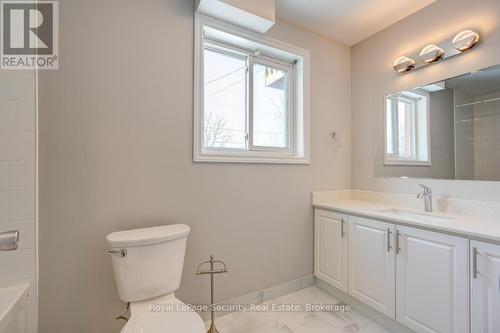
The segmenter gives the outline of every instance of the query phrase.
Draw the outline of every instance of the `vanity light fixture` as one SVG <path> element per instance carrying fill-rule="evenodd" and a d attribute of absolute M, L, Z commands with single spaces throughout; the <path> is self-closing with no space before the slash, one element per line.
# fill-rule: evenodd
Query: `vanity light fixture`
<path fill-rule="evenodd" d="M 403 73 L 411 71 L 415 66 L 416 64 L 414 60 L 410 58 L 405 56 L 401 56 L 394 62 L 393 67 L 394 70 L 400 73 Z"/>
<path fill-rule="evenodd" d="M 423 48 L 420 54 L 420 59 L 426 63 L 430 64 L 438 61 L 442 59 L 443 59 L 445 53 L 443 49 L 437 45 L 431 44 Z"/>
<path fill-rule="evenodd" d="M 393 69 L 400 74 L 411 72 L 410 71 L 419 69 L 442 60 L 451 58 L 461 54 L 464 52 L 473 48 L 479 43 L 480 37 L 478 33 L 472 30 L 464 30 L 454 36 L 455 37 L 450 41 L 445 41 L 435 44 L 430 44 L 426 46 L 418 53 L 400 57 L 393 63 Z"/>
<path fill-rule="evenodd" d="M 470 30 L 464 30 L 456 35 L 453 40 L 452 43 L 453 47 L 461 52 L 463 52 L 472 48 L 478 44 L 480 38 L 478 33 L 474 31 Z"/>

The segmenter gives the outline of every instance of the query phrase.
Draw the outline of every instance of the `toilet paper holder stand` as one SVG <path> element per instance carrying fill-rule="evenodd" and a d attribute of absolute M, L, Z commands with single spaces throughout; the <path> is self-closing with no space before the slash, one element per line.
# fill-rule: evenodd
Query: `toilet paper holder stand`
<path fill-rule="evenodd" d="M 216 328 L 214 318 L 215 305 L 214 300 L 214 275 L 216 274 L 227 273 L 227 269 L 224 262 L 218 260 L 214 260 L 214 256 L 212 254 L 209 261 L 202 262 L 197 268 L 196 275 L 205 275 L 209 274 L 211 282 L 211 297 L 210 301 L 211 305 L 210 310 L 211 308 L 211 324 L 209 329 L 206 333 L 218 333 L 218 330 Z M 202 270 L 201 268 L 208 263 L 209 265 L 209 269 Z M 218 263 L 221 268 L 215 268 Z"/>

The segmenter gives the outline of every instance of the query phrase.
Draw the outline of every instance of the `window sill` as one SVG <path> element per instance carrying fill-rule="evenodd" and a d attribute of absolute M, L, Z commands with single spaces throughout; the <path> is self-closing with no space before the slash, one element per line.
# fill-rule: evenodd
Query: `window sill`
<path fill-rule="evenodd" d="M 274 155 L 264 156 L 260 155 L 238 154 L 232 155 L 234 156 L 224 154 L 224 155 L 212 153 L 206 153 L 202 154 L 195 154 L 193 160 L 194 162 L 209 163 L 238 163 L 261 164 L 299 164 L 306 165 L 310 164 L 309 158 L 304 157 L 292 156 Z"/>
<path fill-rule="evenodd" d="M 386 166 L 422 166 L 431 167 L 432 165 L 433 164 L 429 161 L 399 161 L 393 160 L 395 161 L 385 161 L 384 164 Z"/>

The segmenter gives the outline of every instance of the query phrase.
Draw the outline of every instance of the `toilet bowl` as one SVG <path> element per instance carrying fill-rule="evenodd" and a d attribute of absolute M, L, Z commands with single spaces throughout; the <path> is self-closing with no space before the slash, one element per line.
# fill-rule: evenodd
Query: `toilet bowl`
<path fill-rule="evenodd" d="M 175 291 L 179 288 L 182 274 L 186 244 L 190 229 L 188 225 L 171 225 L 115 232 L 108 235 L 107 240 L 112 261 L 118 293 L 121 300 L 130 303 L 131 316 L 121 333 L 157 333 L 172 332 L 201 333 L 205 332 L 205 326 L 200 316 L 175 297 Z"/>
<path fill-rule="evenodd" d="M 174 293 L 166 295 L 144 301 L 131 303 L 131 312 L 132 316 L 122 330 L 121 333 L 155 333 L 174 332 L 197 333 L 205 332 L 205 326 L 200 316 L 195 312 L 191 310 L 182 302 L 176 298 Z"/>
<path fill-rule="evenodd" d="M 205 332 L 205 328 L 199 317 L 196 313 L 190 313 L 186 312 L 184 313 L 148 313 L 137 315 L 133 315 L 122 330 L 121 333 L 163 333 L 167 332 L 178 333 L 198 333 Z"/>

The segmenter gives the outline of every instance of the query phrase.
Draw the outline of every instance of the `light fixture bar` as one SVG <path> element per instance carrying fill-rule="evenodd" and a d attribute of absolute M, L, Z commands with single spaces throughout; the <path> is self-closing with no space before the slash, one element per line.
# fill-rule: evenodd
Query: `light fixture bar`
<path fill-rule="evenodd" d="M 411 72 L 438 62 L 452 58 L 461 54 L 475 47 L 479 42 L 480 38 L 477 32 L 470 30 L 464 30 L 448 40 L 437 44 L 430 44 L 426 46 L 418 53 L 407 56 L 402 56 L 395 60 L 393 67 L 394 70 L 401 74 Z"/>

